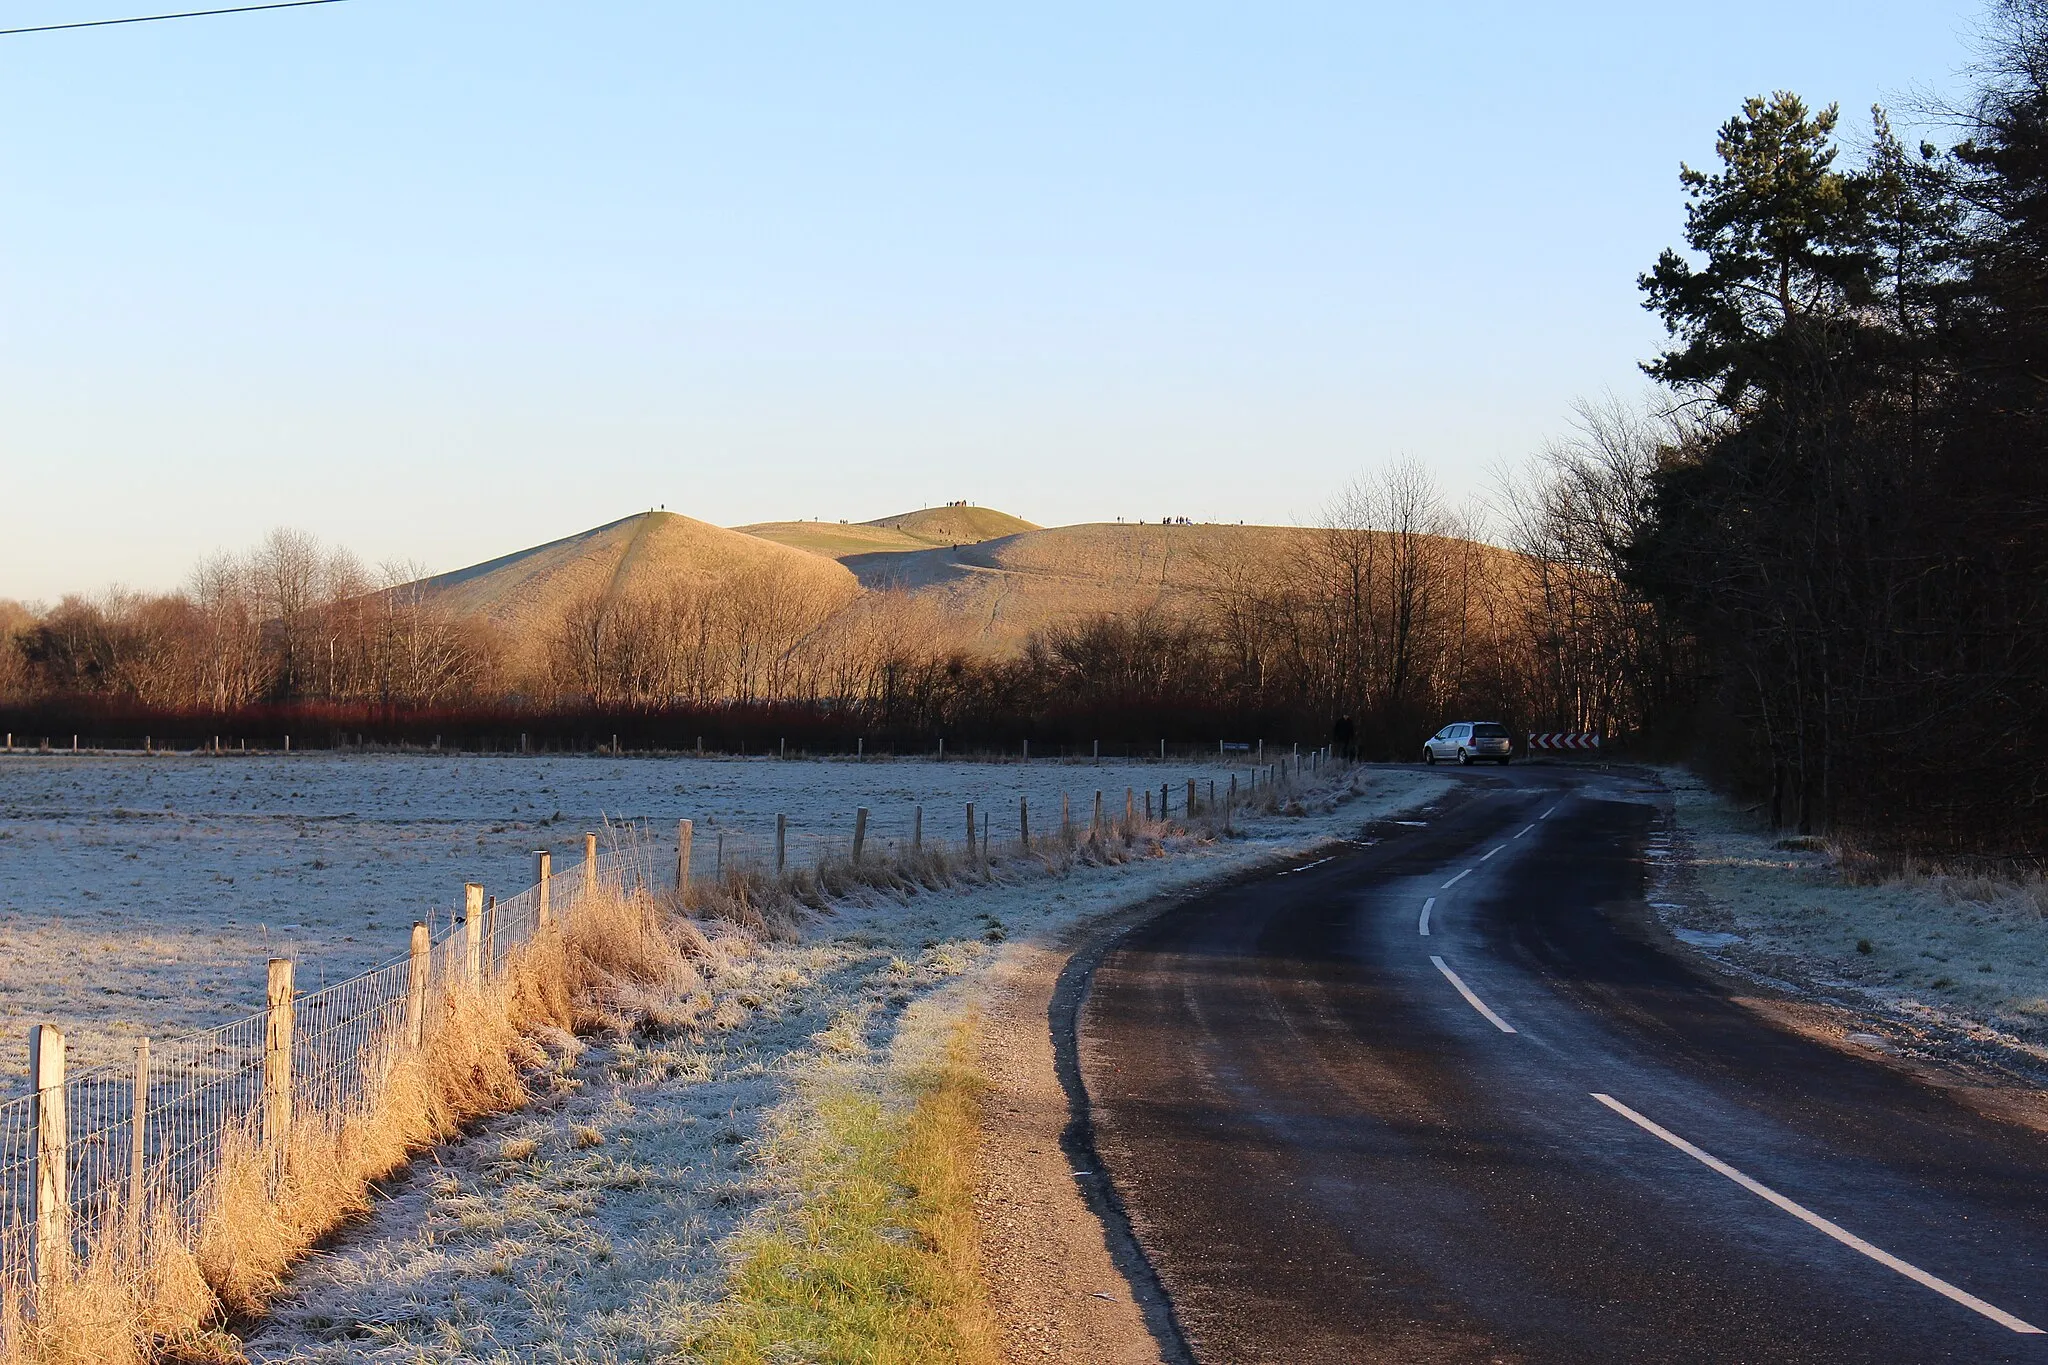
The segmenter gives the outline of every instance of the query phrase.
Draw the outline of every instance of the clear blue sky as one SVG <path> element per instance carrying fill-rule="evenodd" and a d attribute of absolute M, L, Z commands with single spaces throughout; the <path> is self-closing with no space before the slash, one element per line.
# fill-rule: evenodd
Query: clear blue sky
<path fill-rule="evenodd" d="M 859 519 L 963 497 L 1050 524 L 1125 516 L 1304 521 L 1357 470 L 1413 454 L 1461 496 L 1565 426 L 1575 396 L 1632 389 L 1660 332 L 1638 305 L 1633 277 L 1679 232 L 1678 162 L 1710 160 L 1713 129 L 1746 95 L 1788 86 L 1863 123 L 1870 102 L 1955 88 L 1981 9 L 1944 0 L 1674 5 L 1038 4 L 1029 6 L 601 3 L 355 0 L 314 8 L 0 40 L 0 597 L 177 584 L 197 556 L 293 524 L 362 552 L 451 568 L 659 504 L 718 523 L 812 516 Z M 0 0 L 5 25 L 148 12 L 148 0 Z"/>

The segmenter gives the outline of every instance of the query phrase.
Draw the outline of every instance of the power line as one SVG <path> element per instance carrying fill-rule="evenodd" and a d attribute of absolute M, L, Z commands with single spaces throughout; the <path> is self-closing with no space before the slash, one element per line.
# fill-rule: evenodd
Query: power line
<path fill-rule="evenodd" d="M 90 21 L 85 21 L 7 29 L 0 29 L 0 36 L 160 21 L 337 3 L 341 0 L 274 0 L 266 3 L 205 10 Z"/>

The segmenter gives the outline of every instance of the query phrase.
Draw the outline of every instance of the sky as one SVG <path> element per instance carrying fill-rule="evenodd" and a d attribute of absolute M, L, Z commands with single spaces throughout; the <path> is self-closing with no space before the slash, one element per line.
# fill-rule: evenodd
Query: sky
<path fill-rule="evenodd" d="M 1454 503 L 1485 493 L 1496 469 L 1568 431 L 1574 399 L 1635 392 L 1661 334 L 1634 281 L 1682 226 L 1679 162 L 1710 163 L 1715 128 L 1747 95 L 1788 87 L 1866 127 L 1868 105 L 1960 91 L 1983 10 L 1977 2 L 1734 0 L 1718 5 L 1035 4 L 1031 6 L 347 1 L 317 7 L 0 39 L 0 598 L 178 586 L 198 558 L 291 525 L 379 561 L 452 569 L 657 506 L 721 524 L 811 517 L 862 520 L 961 498 L 1047 523 L 1149 518 L 1309 523 L 1346 480 L 1406 457 L 1426 464 Z M 0 0 L 1 27 L 152 12 L 148 0 Z"/>

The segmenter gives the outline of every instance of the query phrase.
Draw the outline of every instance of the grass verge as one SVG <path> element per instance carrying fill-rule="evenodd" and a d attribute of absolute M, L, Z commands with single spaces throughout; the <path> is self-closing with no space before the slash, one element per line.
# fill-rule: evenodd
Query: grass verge
<path fill-rule="evenodd" d="M 971 1017 L 956 1024 L 936 1057 L 891 1079 L 890 1093 L 872 1094 L 844 1076 L 823 1082 L 811 1099 L 794 1158 L 802 1173 L 800 1195 L 790 1211 L 743 1241 L 719 1316 L 685 1343 L 690 1358 L 721 1365 L 762 1365 L 798 1359 L 823 1365 L 996 1365 L 1000 1358 L 993 1315 L 983 1285 L 973 1199 L 984 1085 L 975 1060 L 975 1025 Z"/>

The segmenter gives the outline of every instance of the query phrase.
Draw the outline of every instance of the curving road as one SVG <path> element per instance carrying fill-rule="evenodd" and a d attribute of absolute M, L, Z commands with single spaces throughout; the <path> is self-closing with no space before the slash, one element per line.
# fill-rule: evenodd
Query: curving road
<path fill-rule="evenodd" d="M 1218 1365 L 1254 1362 L 2048 1362 L 2048 1230 L 2048 1139 L 1981 1118 L 1891 1070 L 1775 1028 L 1648 941 L 1642 906 L 1645 846 L 1661 837 L 1649 789 L 1623 773 L 1523 766 L 1471 774 L 1421 825 L 1375 828 L 1375 842 L 1322 863 L 1247 880 L 1175 907 L 1127 934 L 1100 958 L 1077 1016 L 1078 1054 L 1103 1170 L 1166 1294 L 1188 1355 Z"/>

